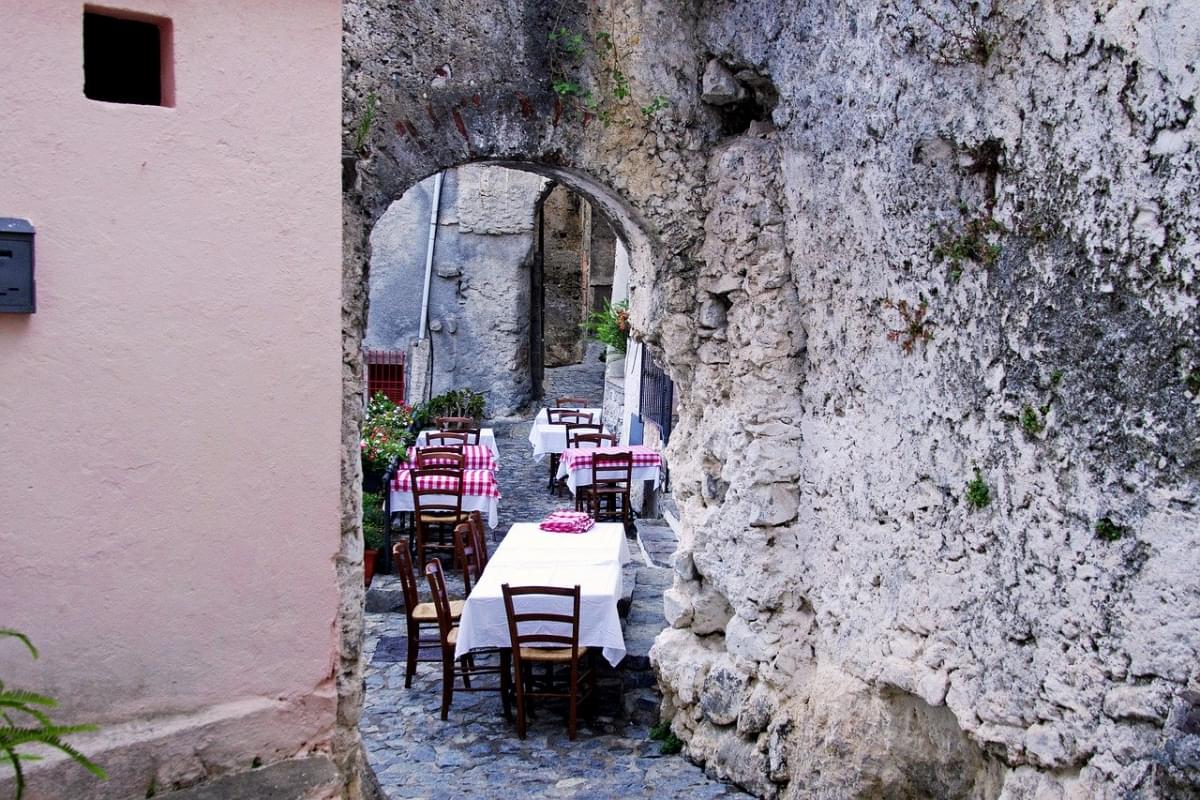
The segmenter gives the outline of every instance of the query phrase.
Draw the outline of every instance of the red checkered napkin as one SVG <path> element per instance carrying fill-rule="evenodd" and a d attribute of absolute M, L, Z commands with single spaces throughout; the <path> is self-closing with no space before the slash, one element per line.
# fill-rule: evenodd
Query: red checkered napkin
<path fill-rule="evenodd" d="M 565 511 L 557 511 L 552 513 L 540 523 L 540 528 L 547 531 L 569 533 L 582 533 L 591 529 L 595 521 L 587 514 L 583 512 Z"/>

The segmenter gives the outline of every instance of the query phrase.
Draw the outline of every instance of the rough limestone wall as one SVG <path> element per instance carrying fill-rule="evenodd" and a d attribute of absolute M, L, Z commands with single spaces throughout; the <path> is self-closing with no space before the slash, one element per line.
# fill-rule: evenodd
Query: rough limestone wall
<path fill-rule="evenodd" d="M 764 795 L 798 797 L 1191 797 L 1200 792 L 1200 492 L 1195 261 L 1200 237 L 1195 108 L 1200 7 L 1180 2 L 1091 4 L 805 3 L 783 16 L 771 2 L 706 3 L 704 49 L 723 60 L 709 75 L 735 94 L 768 75 L 779 95 L 771 131 L 723 145 L 711 162 L 706 237 L 692 310 L 696 339 L 666 349 L 684 393 L 671 459 L 685 530 L 666 613 L 673 624 L 654 650 L 676 729 L 692 757 Z M 978 255 L 957 265 L 932 254 L 955 239 Z M 976 511 L 965 498 L 976 467 L 990 502 Z"/>
<path fill-rule="evenodd" d="M 445 172 L 430 289 L 429 324 L 434 356 L 433 395 L 464 387 L 485 392 L 490 415 L 504 416 L 514 413 L 530 400 L 529 343 L 530 269 L 535 238 L 535 208 L 546 181 L 537 175 L 502 168 L 471 165 Z M 434 178 L 427 178 L 390 206 L 371 231 L 370 309 L 365 340 L 366 346 L 405 350 L 418 336 L 422 292 Z"/>

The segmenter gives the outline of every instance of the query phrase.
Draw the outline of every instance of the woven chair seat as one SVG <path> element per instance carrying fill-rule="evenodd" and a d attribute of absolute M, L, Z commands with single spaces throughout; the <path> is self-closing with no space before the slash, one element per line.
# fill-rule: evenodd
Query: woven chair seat
<path fill-rule="evenodd" d="M 418 604 L 413 608 L 412 615 L 413 619 L 420 622 L 436 622 L 437 619 L 436 608 L 432 602 L 424 602 Z M 464 600 L 451 600 L 449 604 L 452 618 L 456 620 L 460 618 L 465 602 Z"/>
<path fill-rule="evenodd" d="M 430 512 L 420 515 L 420 521 L 427 524 L 457 524 L 469 520 L 469 512 L 461 512 L 456 515 L 450 514 L 441 514 Z"/>
<path fill-rule="evenodd" d="M 572 660 L 572 648 L 528 648 L 522 647 L 519 654 L 522 660 L 541 662 L 568 663 Z M 578 652 L 581 658 L 587 653 L 587 647 L 579 647 Z"/>

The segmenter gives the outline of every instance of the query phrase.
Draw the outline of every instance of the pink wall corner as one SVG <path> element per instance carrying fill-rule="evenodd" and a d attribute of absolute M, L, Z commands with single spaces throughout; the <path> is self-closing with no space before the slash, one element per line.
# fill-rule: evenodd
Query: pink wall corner
<path fill-rule="evenodd" d="M 27 218 L 36 226 L 38 312 L 31 316 L 0 314 L 0 582 L 4 587 L 0 624 L 27 632 L 42 651 L 38 662 L 3 652 L 4 680 L 61 697 L 64 718 L 113 723 L 169 712 L 188 712 L 243 697 L 304 696 L 329 679 L 336 643 L 341 370 L 340 79 L 340 4 L 335 0 L 214 0 L 204 3 L 134 0 L 99 5 L 169 18 L 174 42 L 174 108 L 92 102 L 83 96 L 81 2 L 14 3 L 5 13 L 6 45 L 0 49 L 0 151 L 4 157 L 0 215 Z"/>

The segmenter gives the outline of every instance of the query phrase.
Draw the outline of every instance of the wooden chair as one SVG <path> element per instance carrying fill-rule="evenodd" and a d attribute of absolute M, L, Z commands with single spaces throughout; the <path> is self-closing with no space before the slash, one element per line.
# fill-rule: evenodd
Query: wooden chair
<path fill-rule="evenodd" d="M 417 468 L 440 468 L 463 469 L 465 462 L 462 445 L 451 445 L 447 446 L 428 446 L 415 448 L 415 454 L 414 458 Z"/>
<path fill-rule="evenodd" d="M 620 519 L 628 530 L 631 523 L 631 514 L 632 452 L 597 452 L 592 455 L 592 480 L 587 493 L 590 507 L 589 512 L 596 521 L 612 519 Z M 601 511 L 602 500 L 608 507 L 607 513 Z M 619 517 L 616 508 L 619 500 L 620 512 Z"/>
<path fill-rule="evenodd" d="M 482 687 L 471 685 L 471 678 L 483 675 L 498 675 L 503 708 L 505 718 L 511 720 L 511 679 L 510 654 L 506 648 L 484 651 L 476 651 L 457 660 L 454 656 L 459 630 L 454 623 L 451 603 L 447 594 L 444 574 L 440 562 L 434 560 L 425 567 L 425 573 L 429 583 L 437 616 L 442 654 L 443 674 L 443 689 L 441 709 L 441 719 L 446 721 L 455 689 L 455 677 L 462 677 L 464 691 L 494 691 L 496 686 Z M 499 666 L 481 666 L 476 663 L 476 656 L 487 653 L 499 653 Z"/>
<path fill-rule="evenodd" d="M 481 429 L 478 421 L 469 417 L 436 417 L 435 423 L 441 433 L 462 433 L 466 435 L 468 444 L 477 445 L 480 441 Z"/>
<path fill-rule="evenodd" d="M 470 444 L 478 444 L 478 435 L 476 431 L 475 441 L 471 441 L 471 437 L 467 432 L 461 431 L 431 431 L 426 434 L 425 438 L 427 445 L 434 446 L 441 446 L 456 445 L 461 447 Z"/>
<path fill-rule="evenodd" d="M 481 512 L 477 510 L 469 512 L 469 521 L 472 527 L 472 531 L 476 541 L 484 546 L 480 550 L 480 556 L 481 570 L 486 567 L 489 559 L 488 550 L 486 544 L 486 530 L 483 521 Z"/>
<path fill-rule="evenodd" d="M 477 541 L 473 525 L 468 517 L 468 521 L 461 523 L 454 528 L 454 540 L 456 560 L 462 567 L 464 587 L 464 595 L 470 595 L 472 583 L 477 583 L 485 564 L 486 555 L 480 556 L 480 542 Z M 482 552 L 486 554 L 486 543 Z"/>
<path fill-rule="evenodd" d="M 571 588 L 538 586 L 512 587 L 506 583 L 502 587 L 511 642 L 515 682 L 518 736 L 523 740 L 526 736 L 526 700 L 530 698 L 564 698 L 568 700 L 568 733 L 570 741 L 576 740 L 577 710 L 580 700 L 595 694 L 595 671 L 589 661 L 582 670 L 581 663 L 589 655 L 587 647 L 579 647 L 580 585 Z M 515 598 L 535 597 L 570 600 L 571 614 L 516 609 Z M 555 669 L 566 667 L 566 691 L 554 691 Z M 535 665 L 545 665 L 545 675 L 539 682 L 532 671 Z M 562 631 L 568 625 L 570 632 L 551 633 L 546 631 Z M 580 684 L 587 684 L 582 693 Z M 546 605 L 545 599 L 539 605 Z"/>
<path fill-rule="evenodd" d="M 565 425 L 576 424 L 592 424 L 592 412 L 580 412 L 570 408 L 547 408 L 547 419 L 550 424 L 561 424 Z M 556 477 L 560 459 L 560 453 L 550 453 L 549 465 L 550 473 L 548 488 L 552 491 L 556 489 L 558 483 Z"/>
<path fill-rule="evenodd" d="M 410 554 L 406 543 L 396 543 L 393 547 L 393 565 L 400 579 L 404 601 L 407 631 L 407 653 L 405 679 L 405 687 L 410 689 L 418 661 L 442 661 L 441 653 L 435 658 L 419 658 L 420 646 L 440 645 L 441 638 L 421 638 L 422 629 L 438 628 L 437 611 L 433 602 L 420 602 Z M 452 623 L 457 623 L 461 616 L 464 600 L 448 600 L 448 611 Z"/>
<path fill-rule="evenodd" d="M 575 448 L 577 439 L 580 435 L 587 434 L 603 434 L 603 429 L 601 425 L 588 423 L 566 423 L 566 444 L 567 448 Z"/>
<path fill-rule="evenodd" d="M 588 428 L 598 428 L 601 426 L 568 426 L 568 446 L 572 448 L 584 448 L 617 447 L 618 439 L 614 434 L 604 433 L 598 430 L 588 430 Z M 589 486 L 576 486 L 575 499 L 575 511 L 582 511 L 588 508 L 590 501 Z M 572 438 L 573 427 L 579 429 Z"/>
<path fill-rule="evenodd" d="M 564 396 L 556 399 L 555 404 L 556 407 L 569 407 L 584 408 L 589 407 L 590 403 L 587 398 L 576 396 Z"/>
<path fill-rule="evenodd" d="M 413 497 L 417 561 L 422 568 L 426 565 L 426 550 L 430 549 L 449 552 L 454 557 L 453 528 L 468 518 L 461 509 L 464 484 L 462 469 L 434 468 L 413 469 L 411 477 L 411 489 Z M 428 485 L 435 481 L 442 485 L 439 489 Z M 433 533 L 437 533 L 437 543 L 431 543 Z M 451 541 L 447 542 L 446 535 L 448 529 L 451 533 Z"/>

